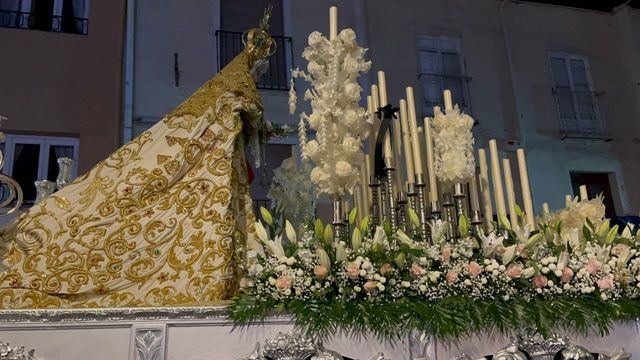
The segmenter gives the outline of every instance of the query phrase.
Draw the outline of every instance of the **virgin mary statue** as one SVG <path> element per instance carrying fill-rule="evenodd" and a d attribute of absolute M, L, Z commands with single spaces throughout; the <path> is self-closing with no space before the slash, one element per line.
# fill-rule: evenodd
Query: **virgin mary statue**
<path fill-rule="evenodd" d="M 116 151 L 84 175 L 23 215 L 2 231 L 2 267 L 0 274 L 0 309 L 47 308 L 215 305 L 233 297 L 238 285 L 244 251 L 254 243 L 252 202 L 250 198 L 244 149 L 248 138 L 260 129 L 262 121 L 261 100 L 254 81 L 255 71 L 273 51 L 273 40 L 267 33 L 268 13 L 260 26 L 245 33 L 245 49 L 217 75 L 153 127 Z"/>

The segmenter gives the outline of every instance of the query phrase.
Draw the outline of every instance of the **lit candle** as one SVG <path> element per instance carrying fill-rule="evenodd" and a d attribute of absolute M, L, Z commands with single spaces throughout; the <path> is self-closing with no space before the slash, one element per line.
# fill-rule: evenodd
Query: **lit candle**
<path fill-rule="evenodd" d="M 509 215 L 509 219 L 512 225 L 513 226 L 518 225 L 518 217 L 516 212 L 515 201 L 515 195 L 513 179 L 511 170 L 510 159 L 502 159 L 503 170 L 504 172 L 506 190 L 507 200 Z"/>
<path fill-rule="evenodd" d="M 528 176 L 528 172 L 525 153 L 523 149 L 517 149 L 517 155 L 521 186 L 526 221 L 530 226 L 532 230 L 535 225 L 534 213 L 530 187 Z"/>
<path fill-rule="evenodd" d="M 479 203 L 478 189 L 477 186 L 478 186 L 477 181 L 477 175 L 474 171 L 474 173 L 469 183 L 470 193 L 471 206 L 471 210 L 474 212 L 479 211 L 480 208 Z"/>
<path fill-rule="evenodd" d="M 451 91 L 449 90 L 444 90 L 443 94 L 445 107 L 445 110 L 448 111 L 453 109 L 453 104 Z"/>
<path fill-rule="evenodd" d="M 566 196 L 565 194 L 565 206 L 568 207 L 572 204 L 573 200 L 573 197 L 571 195 L 567 194 Z"/>
<path fill-rule="evenodd" d="M 407 180 L 408 183 L 414 183 L 415 176 L 411 142 L 410 129 L 409 125 L 407 109 L 407 103 L 403 98 L 400 102 L 400 117 L 402 134 L 404 155 L 406 172 Z"/>
<path fill-rule="evenodd" d="M 425 141 L 426 145 L 427 167 L 429 183 L 429 187 L 430 199 L 435 202 L 438 198 L 437 183 L 434 164 L 434 159 L 433 140 L 431 136 L 431 129 L 430 120 L 427 116 L 424 119 L 425 126 L 424 129 Z M 436 110 L 434 107 L 434 111 Z"/>
<path fill-rule="evenodd" d="M 480 179 L 479 183 L 480 191 L 482 196 L 483 204 L 483 214 L 485 225 L 487 231 L 493 231 L 493 210 L 490 190 L 489 187 L 489 175 L 487 159 L 485 149 L 478 149 L 478 156 L 480 171 Z"/>
<path fill-rule="evenodd" d="M 330 9 L 330 33 L 329 31 L 330 36 L 330 40 L 334 40 L 337 36 L 338 32 L 338 20 L 337 7 L 335 6 L 331 6 Z"/>
<path fill-rule="evenodd" d="M 582 201 L 587 201 L 589 200 L 588 193 L 586 185 L 582 185 L 579 187 L 580 199 Z"/>
<path fill-rule="evenodd" d="M 496 206 L 499 220 L 501 216 L 506 216 L 506 211 L 502 181 L 500 169 L 500 164 L 497 145 L 495 138 L 489 141 L 490 156 L 491 160 L 491 166 L 493 185 Z"/>
<path fill-rule="evenodd" d="M 549 215 L 550 213 L 549 204 L 546 202 L 545 201 L 542 205 L 543 215 Z"/>
<path fill-rule="evenodd" d="M 407 105 L 408 119 L 409 123 L 410 133 L 411 139 L 419 139 L 416 113 L 413 89 L 412 87 L 406 87 Z M 412 156 L 414 164 L 414 171 L 416 175 L 423 175 L 422 156 L 419 141 L 412 141 Z"/>

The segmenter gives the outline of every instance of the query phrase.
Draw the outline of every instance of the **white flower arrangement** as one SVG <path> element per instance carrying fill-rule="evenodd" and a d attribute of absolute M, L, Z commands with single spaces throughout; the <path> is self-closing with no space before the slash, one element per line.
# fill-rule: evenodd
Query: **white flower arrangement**
<path fill-rule="evenodd" d="M 537 229 L 512 227 L 507 222 L 504 232 L 472 235 L 461 225 L 462 238 L 449 243 L 440 228 L 446 227 L 447 223 L 435 222 L 431 225 L 437 235 L 432 244 L 412 240 L 412 236 L 399 230 L 392 234 L 388 228 L 378 227 L 370 233 L 366 217 L 361 227 L 354 229 L 351 243 L 335 242 L 329 225 L 325 228 L 318 220 L 314 229 L 302 229 L 299 237 L 290 226 L 284 242 L 283 235 L 275 235 L 275 240 L 263 239 L 267 255 L 253 257 L 254 262 L 243 283 L 249 284 L 244 290 L 244 296 L 285 304 L 291 301 L 349 304 L 356 302 L 382 304 L 393 310 L 397 301 L 434 304 L 451 299 L 466 299 L 472 301 L 498 302 L 507 308 L 512 304 L 538 300 L 538 306 L 545 306 L 546 299 L 554 298 L 558 301 L 596 301 L 596 308 L 606 305 L 608 301 L 627 301 L 640 298 L 640 236 L 630 224 L 619 236 L 617 226 L 610 227 L 608 220 L 598 219 L 598 227 L 589 222 L 560 233 L 558 224 L 543 224 Z M 570 313 L 563 321 L 572 321 Z"/>
<path fill-rule="evenodd" d="M 475 171 L 474 144 L 474 138 L 471 130 L 473 126 L 474 122 L 473 118 L 461 112 L 457 105 L 455 108 L 444 113 L 436 111 L 433 119 L 429 120 L 425 126 L 432 126 L 433 139 L 434 143 L 434 162 L 436 175 L 441 182 L 448 184 L 461 183 L 465 183 L 471 179 Z"/>
<path fill-rule="evenodd" d="M 292 71 L 292 79 L 301 77 L 310 84 L 311 88 L 306 91 L 303 98 L 311 103 L 311 114 L 301 113 L 299 131 L 303 159 L 310 159 L 315 165 L 310 174 L 311 180 L 316 186 L 319 194 L 323 193 L 338 196 L 350 194 L 358 184 L 360 167 L 364 159 L 363 147 L 362 143 L 368 135 L 370 117 L 367 116 L 365 109 L 359 106 L 360 94 L 362 90 L 356 81 L 360 74 L 369 70 L 371 62 L 364 59 L 366 49 L 359 47 L 355 39 L 355 32 L 350 29 L 343 29 L 335 39 L 330 41 L 318 32 L 310 33 L 308 40 L 309 46 L 303 51 L 303 57 L 308 61 L 307 72 L 297 69 Z M 292 115 L 295 111 L 297 98 L 292 85 L 289 102 L 289 109 Z M 316 131 L 316 138 L 310 141 L 306 140 L 306 123 Z"/>
<path fill-rule="evenodd" d="M 302 162 L 300 167 L 296 167 L 296 160 L 292 157 L 283 160 L 280 166 L 273 171 L 274 175 L 267 196 L 277 207 L 283 211 L 284 217 L 297 226 L 303 223 L 312 216 L 314 199 L 313 184 L 309 181 L 310 165 L 308 162 Z"/>

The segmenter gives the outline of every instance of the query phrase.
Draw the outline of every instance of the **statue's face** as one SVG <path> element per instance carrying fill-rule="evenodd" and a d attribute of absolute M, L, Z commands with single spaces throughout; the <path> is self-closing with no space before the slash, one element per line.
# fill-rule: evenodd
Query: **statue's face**
<path fill-rule="evenodd" d="M 267 72 L 269 68 L 269 63 L 268 59 L 258 59 L 254 64 L 251 70 L 251 74 L 254 80 L 254 81 L 258 81 L 259 77 L 261 76 Z"/>

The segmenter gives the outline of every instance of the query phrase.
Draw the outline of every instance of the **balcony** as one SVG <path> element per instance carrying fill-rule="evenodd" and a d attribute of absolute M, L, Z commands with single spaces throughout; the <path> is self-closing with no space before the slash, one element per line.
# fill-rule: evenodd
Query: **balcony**
<path fill-rule="evenodd" d="M 258 89 L 271 90 L 289 90 L 289 80 L 290 78 L 289 69 L 293 67 L 292 58 L 292 37 L 272 36 L 276 44 L 277 48 L 276 52 L 269 60 L 269 68 L 267 72 L 258 79 L 257 86 Z M 218 55 L 218 69 L 221 69 L 237 56 L 244 48 L 241 32 L 233 32 L 219 30 L 215 32 Z"/>
<path fill-rule="evenodd" d="M 37 30 L 86 35 L 88 34 L 88 19 L 83 18 L 55 15 L 43 15 L 26 12 L 5 10 L 0 9 L 0 27 Z"/>
<path fill-rule="evenodd" d="M 600 112 L 599 105 L 599 98 L 604 93 L 589 91 L 580 91 L 555 87 L 552 91 L 556 105 L 562 139 L 574 138 L 583 139 L 611 140 Z"/>

